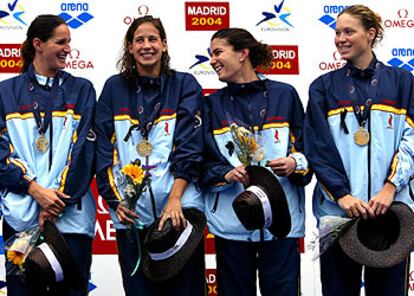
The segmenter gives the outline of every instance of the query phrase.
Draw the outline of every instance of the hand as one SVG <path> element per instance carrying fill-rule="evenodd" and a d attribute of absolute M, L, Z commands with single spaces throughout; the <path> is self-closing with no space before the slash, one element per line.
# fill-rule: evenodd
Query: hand
<path fill-rule="evenodd" d="M 229 171 L 224 177 L 225 181 L 229 183 L 236 182 L 240 182 L 245 185 L 248 186 L 250 182 L 248 173 L 247 172 L 245 168 L 245 165 L 241 165 Z"/>
<path fill-rule="evenodd" d="M 346 195 L 338 199 L 338 204 L 347 214 L 350 218 L 362 216 L 363 219 L 367 219 L 369 215 L 369 217 L 374 218 L 375 216 L 374 212 L 373 211 L 369 206 L 368 204 L 361 200 L 349 194 Z"/>
<path fill-rule="evenodd" d="M 39 217 L 39 226 L 41 231 L 43 231 L 44 227 L 44 224 L 46 220 L 48 220 L 54 223 L 56 223 L 57 216 L 52 215 L 52 214 L 45 210 L 40 210 Z"/>
<path fill-rule="evenodd" d="M 381 190 L 369 201 L 369 205 L 372 210 L 377 216 L 381 214 L 385 214 L 388 209 L 392 203 L 394 199 L 395 191 L 396 193 L 396 188 L 392 183 L 388 182 L 386 182 Z"/>
<path fill-rule="evenodd" d="M 267 162 L 265 166 L 271 168 L 276 175 L 281 176 L 288 176 L 294 172 L 296 168 L 296 160 L 292 157 L 287 157 L 277 158 L 275 159 Z"/>
<path fill-rule="evenodd" d="M 41 208 L 47 211 L 54 216 L 58 216 L 61 212 L 65 206 L 64 202 L 58 197 L 65 198 L 71 198 L 65 194 L 53 189 L 48 189 L 43 187 L 34 181 L 29 184 L 28 193 L 40 204 Z"/>
<path fill-rule="evenodd" d="M 124 201 L 117 206 L 116 213 L 116 215 L 120 223 L 125 225 L 130 224 L 135 224 L 135 219 L 138 219 L 139 217 L 136 212 L 129 209 L 127 207 Z"/>
<path fill-rule="evenodd" d="M 181 197 L 177 197 L 173 195 L 173 191 L 170 195 L 166 205 L 162 213 L 160 221 L 158 228 L 159 232 L 163 228 L 165 221 L 170 218 L 172 222 L 173 226 L 174 229 L 178 231 L 182 228 L 186 227 L 186 220 L 183 214 L 182 210 L 181 201 Z"/>

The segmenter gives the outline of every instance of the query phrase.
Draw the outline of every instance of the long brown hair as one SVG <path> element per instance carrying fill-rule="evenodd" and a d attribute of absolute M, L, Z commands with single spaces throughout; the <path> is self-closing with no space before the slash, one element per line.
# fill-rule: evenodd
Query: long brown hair
<path fill-rule="evenodd" d="M 137 28 L 144 23 L 151 23 L 158 30 L 160 37 L 162 41 L 167 41 L 166 33 L 161 20 L 150 15 L 147 15 L 142 17 L 138 18 L 133 21 L 128 29 L 124 38 L 121 56 L 117 63 L 117 67 L 121 73 L 121 74 L 127 81 L 134 82 L 137 75 L 136 67 L 136 63 L 133 55 L 129 51 L 129 45 L 133 43 L 134 34 Z M 172 73 L 169 65 L 170 57 L 167 50 L 162 53 L 161 60 L 161 73 Z"/>
<path fill-rule="evenodd" d="M 26 40 L 22 43 L 21 47 L 21 51 L 22 67 L 19 73 L 23 73 L 27 72 L 29 66 L 33 61 L 35 57 L 36 51 L 33 45 L 33 40 L 36 38 L 40 39 L 43 42 L 45 42 L 52 37 L 55 29 L 62 24 L 66 24 L 64 20 L 58 16 L 49 14 L 45 14 L 38 16 L 33 20 L 28 29 L 26 35 Z"/>

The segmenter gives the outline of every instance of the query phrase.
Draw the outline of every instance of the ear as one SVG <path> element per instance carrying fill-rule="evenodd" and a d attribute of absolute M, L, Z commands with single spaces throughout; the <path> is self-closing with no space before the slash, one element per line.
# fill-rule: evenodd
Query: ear
<path fill-rule="evenodd" d="M 43 42 L 38 38 L 34 38 L 32 42 L 33 46 L 36 51 L 40 51 L 40 52 L 42 51 L 42 47 L 41 46 Z"/>
<path fill-rule="evenodd" d="M 377 33 L 376 29 L 374 28 L 370 28 L 368 31 L 368 37 L 371 42 L 371 44 L 374 40 Z"/>
<path fill-rule="evenodd" d="M 163 48 L 162 52 L 166 52 L 168 49 L 167 41 L 165 38 L 162 42 L 163 46 Z"/>
<path fill-rule="evenodd" d="M 248 58 L 249 56 L 249 52 L 251 51 L 247 48 L 243 48 L 245 49 L 240 50 L 240 62 L 242 62 Z"/>
<path fill-rule="evenodd" d="M 133 54 L 132 49 L 132 44 L 133 43 L 129 42 L 127 48 L 128 46 L 128 52 L 131 54 Z"/>

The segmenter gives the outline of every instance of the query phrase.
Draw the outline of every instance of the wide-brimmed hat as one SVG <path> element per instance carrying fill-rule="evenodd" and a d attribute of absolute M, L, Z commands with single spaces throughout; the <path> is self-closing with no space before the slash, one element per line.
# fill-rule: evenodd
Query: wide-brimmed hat
<path fill-rule="evenodd" d="M 389 208 L 386 213 L 375 218 L 365 220 L 361 218 L 356 219 L 339 235 L 339 244 L 347 255 L 355 261 L 363 265 L 376 268 L 384 268 L 393 266 L 406 260 L 410 253 L 414 247 L 414 214 L 410 207 L 400 202 L 394 202 Z"/>
<path fill-rule="evenodd" d="M 249 176 L 250 182 L 249 187 L 235 198 L 232 205 L 235 212 L 239 220 L 247 230 L 254 230 L 263 228 L 267 228 L 272 234 L 278 238 L 283 238 L 287 236 L 291 229 L 291 219 L 287 201 L 284 191 L 276 176 L 266 168 L 259 166 L 247 166 L 246 170 Z"/>
<path fill-rule="evenodd" d="M 57 283 L 62 283 L 69 288 L 73 288 L 79 290 L 86 289 L 84 280 L 77 265 L 73 255 L 66 242 L 54 223 L 46 220 L 44 224 L 43 236 L 44 240 L 41 244 L 37 246 L 28 254 L 24 264 L 24 276 L 27 286 L 35 291 L 47 291 L 54 288 Z"/>
<path fill-rule="evenodd" d="M 178 231 L 173 228 L 171 219 L 166 220 L 162 230 L 158 230 L 160 219 L 157 219 L 149 229 L 144 241 L 144 250 L 142 260 L 142 268 L 145 275 L 150 279 L 154 281 L 164 281 L 176 275 L 185 265 L 191 257 L 203 237 L 206 220 L 204 213 L 196 209 L 184 209 L 183 214 L 187 221 L 186 227 Z"/>

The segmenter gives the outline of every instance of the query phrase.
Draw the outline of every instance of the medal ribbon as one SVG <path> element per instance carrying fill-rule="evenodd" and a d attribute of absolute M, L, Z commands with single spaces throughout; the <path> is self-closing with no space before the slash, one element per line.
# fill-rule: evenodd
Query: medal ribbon
<path fill-rule="evenodd" d="M 378 86 L 381 74 L 382 64 L 377 61 L 375 65 L 375 70 L 371 80 L 369 84 L 366 89 L 368 98 L 364 101 L 363 107 L 364 108 L 360 107 L 361 102 L 358 98 L 357 93 L 350 69 L 348 68 L 346 73 L 348 90 L 351 99 L 354 112 L 356 118 L 360 127 L 364 127 L 365 124 L 369 117 L 371 107 L 373 103 L 378 97 Z"/>

